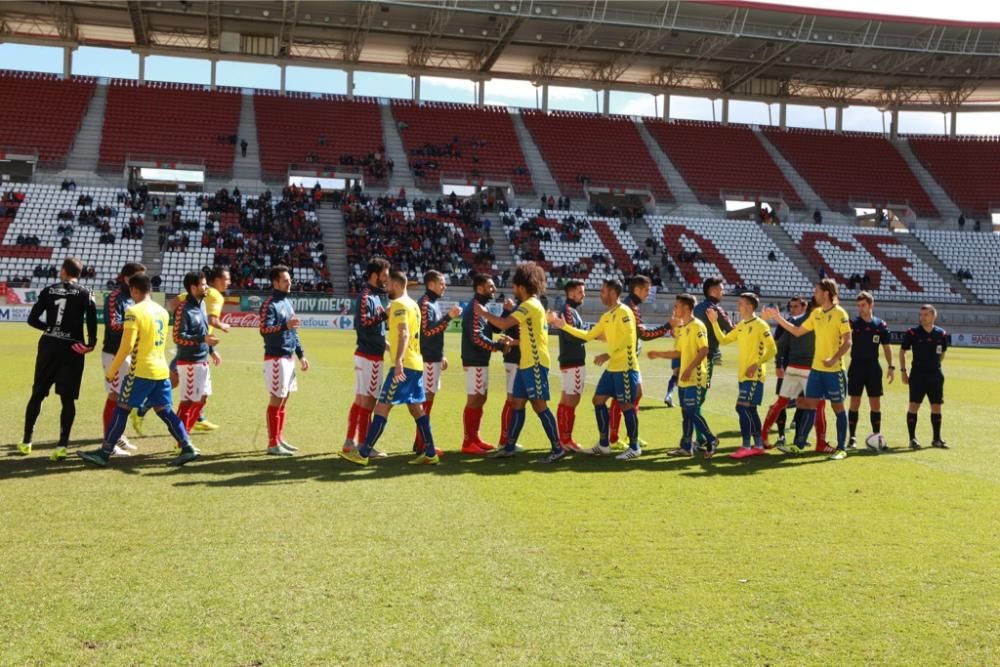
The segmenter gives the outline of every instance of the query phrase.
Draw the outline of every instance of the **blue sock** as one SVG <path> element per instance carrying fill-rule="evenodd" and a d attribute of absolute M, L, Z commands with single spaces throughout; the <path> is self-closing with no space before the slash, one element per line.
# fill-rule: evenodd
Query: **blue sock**
<path fill-rule="evenodd" d="M 557 422 L 550 409 L 546 408 L 544 411 L 537 413 L 547 437 L 549 438 L 552 451 L 561 450 L 561 446 L 560 441 Z"/>
<path fill-rule="evenodd" d="M 610 418 L 607 404 L 600 405 L 595 405 L 595 413 L 599 435 L 599 442 L 602 447 L 609 447 L 609 424 Z"/>
<path fill-rule="evenodd" d="M 169 407 L 156 413 L 159 418 L 167 425 L 168 430 L 173 438 L 181 445 L 183 451 L 188 451 L 192 448 L 183 424 L 173 410 Z"/>
<path fill-rule="evenodd" d="M 670 397 L 673 393 L 673 392 L 678 380 L 678 374 L 672 374 L 669 379 L 667 388 L 666 393 L 666 397 Z"/>
<path fill-rule="evenodd" d="M 425 448 L 423 453 L 428 457 L 432 457 L 436 455 L 436 451 L 433 441 L 432 433 L 429 416 L 426 414 L 416 420 L 416 425 L 423 439 Z"/>
<path fill-rule="evenodd" d="M 763 446 L 762 437 L 762 424 L 758 410 L 756 406 L 748 406 L 746 410 L 750 419 L 751 425 L 751 434 L 755 446 L 759 448 Z"/>
<path fill-rule="evenodd" d="M 846 411 L 842 410 L 836 413 L 836 425 L 838 444 L 838 450 L 845 450 L 848 430 L 848 416 Z"/>
<path fill-rule="evenodd" d="M 629 440 L 629 447 L 634 450 L 638 450 L 639 446 L 638 435 L 638 419 L 635 407 L 622 411 Z"/>
<path fill-rule="evenodd" d="M 700 411 L 700 407 L 693 409 L 691 417 L 693 426 L 700 436 L 702 438 L 707 442 L 715 440 L 716 438 L 710 429 L 704 417 Z"/>
<path fill-rule="evenodd" d="M 796 433 L 795 442 L 798 446 L 803 447 L 807 444 L 808 437 L 814 425 L 816 416 L 816 409 L 800 409 L 801 416 L 797 425 L 797 429 Z"/>
<path fill-rule="evenodd" d="M 682 440 L 681 449 L 690 450 L 694 427 L 692 416 L 693 408 L 683 408 L 682 415 Z"/>
<path fill-rule="evenodd" d="M 525 422 L 525 410 L 523 407 L 519 409 L 512 409 L 511 413 L 510 422 L 508 427 L 507 444 L 504 448 L 508 451 L 515 451 L 517 440 Z"/>
<path fill-rule="evenodd" d="M 114 447 L 121 438 L 125 430 L 128 418 L 130 412 L 130 408 L 119 405 L 116 408 L 104 437 L 104 441 L 101 448 L 104 453 L 109 455 L 114 451 Z"/>
<path fill-rule="evenodd" d="M 360 455 L 367 458 L 384 431 L 385 426 L 387 422 L 387 418 L 378 414 L 374 414 L 365 438 L 365 442 L 358 450 Z"/>
<path fill-rule="evenodd" d="M 750 445 L 751 435 L 751 422 L 750 417 L 747 411 L 747 406 L 737 404 L 735 409 L 738 415 L 742 442 L 742 447 L 747 447 Z"/>

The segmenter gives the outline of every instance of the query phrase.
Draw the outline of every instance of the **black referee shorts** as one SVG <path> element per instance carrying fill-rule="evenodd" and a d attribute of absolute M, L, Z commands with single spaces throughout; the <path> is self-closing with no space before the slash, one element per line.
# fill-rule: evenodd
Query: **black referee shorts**
<path fill-rule="evenodd" d="M 862 362 L 852 362 L 848 370 L 848 395 L 852 397 L 859 397 L 865 391 L 869 397 L 881 397 L 883 393 L 882 368 L 877 362 Z"/>
<path fill-rule="evenodd" d="M 44 336 L 39 339 L 35 368 L 33 392 L 47 395 L 54 384 L 58 395 L 74 400 L 78 398 L 84 369 L 84 356 L 73 352 L 69 343 L 53 340 L 45 340 L 49 337 Z"/>
<path fill-rule="evenodd" d="M 913 369 L 909 377 L 909 402 L 918 404 L 922 403 L 925 396 L 930 404 L 943 404 L 943 396 L 944 376 L 940 369 L 925 371 L 918 371 Z"/>

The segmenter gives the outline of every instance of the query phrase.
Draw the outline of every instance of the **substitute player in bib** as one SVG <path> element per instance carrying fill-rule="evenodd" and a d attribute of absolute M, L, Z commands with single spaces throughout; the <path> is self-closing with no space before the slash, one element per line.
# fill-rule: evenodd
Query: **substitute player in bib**
<path fill-rule="evenodd" d="M 682 411 L 682 434 L 679 448 L 668 452 L 668 456 L 692 457 L 694 453 L 694 443 L 695 431 L 704 443 L 703 455 L 705 459 L 713 458 L 720 441 L 712 432 L 701 413 L 704 393 L 707 389 L 709 376 L 707 359 L 709 355 L 708 334 L 706 326 L 693 315 L 696 305 L 696 298 L 688 293 L 676 296 L 673 312 L 675 349 L 671 351 L 652 351 L 647 354 L 650 359 L 663 358 L 679 360 L 680 370 L 678 377 L 678 396 Z"/>
<path fill-rule="evenodd" d="M 102 363 L 104 368 L 106 399 L 103 415 L 103 429 L 107 432 L 119 401 L 119 395 L 124 377 L 123 373 L 110 373 L 110 367 L 120 346 L 124 328 L 124 313 L 134 303 L 130 294 L 129 281 L 135 275 L 145 273 L 146 268 L 142 263 L 128 262 L 121 269 L 115 289 L 108 294 L 104 303 L 104 337 L 102 349 Z M 128 455 L 137 449 L 123 436 L 115 451 L 116 455 Z M 123 363 L 128 366 L 130 359 L 126 358 Z"/>
<path fill-rule="evenodd" d="M 82 264 L 77 258 L 65 258 L 60 271 L 60 282 L 43 289 L 31 309 L 27 321 L 30 326 L 43 332 L 38 344 L 32 393 L 25 410 L 23 440 L 17 445 L 20 455 L 31 454 L 34 427 L 40 414 L 42 404 L 54 384 L 61 403 L 59 440 L 50 457 L 53 461 L 65 459 L 71 431 L 76 415 L 75 402 L 79 396 L 84 366 L 84 356 L 96 346 L 97 330 L 96 306 L 90 291 L 77 283 L 82 271 Z M 87 336 L 84 340 L 84 326 L 86 322 Z"/>
<path fill-rule="evenodd" d="M 204 301 L 208 286 L 204 274 L 199 271 L 186 273 L 183 280 L 187 298 L 179 302 L 174 314 L 173 341 L 177 347 L 177 358 L 176 363 L 181 397 L 178 412 L 178 416 L 190 434 L 212 390 L 209 357 L 219 339 L 209 333 L 208 315 L 205 310 Z"/>
<path fill-rule="evenodd" d="M 585 341 L 563 329 L 559 334 L 559 361 L 562 383 L 562 392 L 557 412 L 557 419 L 562 447 L 577 452 L 581 451 L 581 447 L 573 438 L 576 407 L 580 402 L 586 379 L 586 354 Z M 586 330 L 584 322 L 578 311 L 586 298 L 584 282 L 579 280 L 569 280 L 564 284 L 565 300 L 561 315 L 563 321 L 578 330 Z M 620 304 L 621 283 L 617 283 L 619 292 L 615 296 L 615 304 Z"/>
<path fill-rule="evenodd" d="M 519 329 L 520 365 L 514 384 L 512 410 L 506 445 L 491 455 L 500 458 L 515 456 L 517 450 L 515 445 L 525 420 L 525 405 L 530 401 L 541 422 L 551 447 L 550 453 L 541 460 L 545 463 L 552 463 L 565 457 L 567 451 L 560 444 L 557 423 L 547 404 L 549 397 L 548 374 L 551 364 L 548 346 L 548 328 L 546 312 L 539 298 L 547 284 L 543 268 L 533 262 L 526 262 L 517 266 L 512 279 L 512 289 L 520 304 L 513 314 L 507 317 L 498 317 L 489 313 L 481 303 L 475 302 L 477 313 L 482 316 L 497 329 L 505 330 L 517 325 Z"/>
<path fill-rule="evenodd" d="M 425 399 L 424 382 L 424 364 L 420 351 L 420 307 L 407 295 L 407 277 L 400 271 L 391 271 L 389 283 L 389 295 L 392 300 L 388 305 L 389 317 L 388 331 L 390 355 L 393 364 L 391 374 L 385 379 L 369 430 L 362 445 L 344 452 L 341 456 L 354 463 L 367 466 L 370 456 L 387 423 L 388 415 L 394 405 L 406 404 L 420 431 L 425 450 L 408 463 L 412 465 L 435 465 L 439 463 L 439 458 L 435 449 L 429 416 L 424 413 L 423 404 Z"/>
<path fill-rule="evenodd" d="M 290 271 L 285 265 L 273 265 L 268 275 L 272 286 L 272 293 L 261 305 L 259 331 L 264 340 L 264 356 L 263 371 L 265 388 L 269 396 L 266 418 L 268 433 L 267 455 L 292 456 L 298 449 L 283 438 L 283 431 L 286 414 L 285 409 L 290 393 L 297 391 L 297 382 L 293 355 L 298 358 L 302 372 L 308 372 L 309 363 L 305 356 L 297 332 L 300 322 L 295 315 L 293 306 L 287 297 L 291 287 Z"/>
<path fill-rule="evenodd" d="M 445 333 L 451 320 L 457 318 L 463 310 L 456 303 L 446 314 L 442 314 L 437 302 L 447 289 L 445 275 L 438 271 L 432 270 L 424 275 L 425 294 L 417 301 L 420 312 L 420 349 L 424 364 L 424 388 L 425 392 L 424 411 L 430 417 L 435 395 L 440 391 L 442 373 L 448 368 L 448 361 L 444 354 Z M 424 448 L 422 437 L 418 428 L 415 438 L 413 449 L 415 453 L 422 453 Z"/>
<path fill-rule="evenodd" d="M 639 421 L 635 404 L 639 383 L 639 367 L 637 343 L 637 331 L 632 310 L 619 301 L 623 287 L 619 281 L 611 279 L 604 282 L 600 295 L 602 304 L 608 309 L 601 317 L 595 326 L 588 331 L 569 324 L 561 317 L 553 315 L 549 324 L 563 333 L 583 341 L 592 341 L 603 336 L 608 346 L 608 365 L 601 377 L 595 390 L 593 401 L 600 440 L 588 453 L 596 455 L 609 455 L 611 451 L 609 439 L 609 398 L 618 403 L 625 421 L 629 441 L 627 449 L 615 458 L 622 460 L 630 460 L 638 457 L 642 454 L 639 442 Z"/>
<path fill-rule="evenodd" d="M 102 447 L 94 451 L 77 453 L 84 461 L 100 466 L 106 466 L 126 426 L 130 410 L 145 404 L 149 405 L 166 425 L 170 433 L 181 448 L 181 453 L 167 465 L 181 466 L 198 458 L 199 453 L 191 444 L 183 424 L 172 409 L 172 399 L 168 365 L 165 356 L 165 344 L 169 318 L 167 311 L 151 299 L 152 283 L 143 272 L 132 276 L 129 281 L 130 295 L 134 303 L 125 311 L 121 344 L 106 373 L 109 382 L 126 359 L 130 359 L 128 372 L 123 381 L 118 405 L 112 417 L 111 424 L 105 432 Z"/>
<path fill-rule="evenodd" d="M 916 431 L 918 411 L 925 397 L 930 404 L 933 434 L 932 447 L 943 449 L 950 449 L 941 436 L 941 428 L 944 378 L 941 368 L 941 364 L 948 347 L 946 330 L 935 325 L 937 311 L 933 305 L 927 304 L 921 306 L 919 315 L 920 325 L 907 330 L 902 343 L 900 353 L 900 362 L 902 381 L 909 386 L 909 402 L 907 414 L 907 424 L 911 449 L 920 449 L 921 445 L 916 437 Z M 912 371 L 907 372 L 906 355 L 911 349 L 913 353 Z"/>
<path fill-rule="evenodd" d="M 887 380 L 891 384 L 894 378 L 893 354 L 890 343 L 890 331 L 884 320 L 874 316 L 873 311 L 874 297 L 868 291 L 862 291 L 857 295 L 858 317 L 851 321 L 852 335 L 851 360 L 848 370 L 848 393 L 850 397 L 850 404 L 848 413 L 849 433 L 849 449 L 856 448 L 856 432 L 862 393 L 867 392 L 869 401 L 871 426 L 874 434 L 881 434 L 881 422 L 880 399 L 883 394 L 882 371 L 878 356 L 880 346 L 885 357 L 887 366 Z"/>
<path fill-rule="evenodd" d="M 776 346 L 769 326 L 755 313 L 760 301 L 753 292 L 744 292 L 739 296 L 738 307 L 741 320 L 730 332 L 724 334 L 719 326 L 719 314 L 714 310 L 707 310 L 706 316 L 720 345 L 738 342 L 738 385 L 739 393 L 735 409 L 739 417 L 742 445 L 729 457 L 738 459 L 765 454 L 762 436 L 762 426 L 758 409 L 762 401 L 766 372 L 766 364 L 776 355 Z"/>
<path fill-rule="evenodd" d="M 777 309 L 772 307 L 765 310 L 765 317 L 771 321 L 775 321 L 787 332 L 798 337 L 805 335 L 811 331 L 815 333 L 815 344 L 813 361 L 806 385 L 805 395 L 801 402 L 802 418 L 798 424 L 794 444 L 786 446 L 785 452 L 799 453 L 806 447 L 807 439 L 815 421 L 817 404 L 824 399 L 829 400 L 836 416 L 838 442 L 837 450 L 830 455 L 830 460 L 841 460 L 847 457 L 846 446 L 848 426 L 844 403 L 846 395 L 846 378 L 843 368 L 843 358 L 851 347 L 851 328 L 848 314 L 838 303 L 838 287 L 832 279 L 822 279 L 815 286 L 814 297 L 818 305 L 801 326 L 796 326 L 786 320 Z"/>
<path fill-rule="evenodd" d="M 385 323 L 389 317 L 386 309 L 385 291 L 389 277 L 390 266 L 387 260 L 378 257 L 369 261 L 366 267 L 366 283 L 356 298 L 353 306 L 354 326 L 357 341 L 353 359 L 355 376 L 355 398 L 349 411 L 347 432 L 342 451 L 357 447 L 358 443 L 363 441 L 368 431 L 372 413 L 378 397 L 383 373 L 383 360 L 386 344 L 386 332 Z M 372 456 L 380 457 L 385 455 L 377 450 Z"/>

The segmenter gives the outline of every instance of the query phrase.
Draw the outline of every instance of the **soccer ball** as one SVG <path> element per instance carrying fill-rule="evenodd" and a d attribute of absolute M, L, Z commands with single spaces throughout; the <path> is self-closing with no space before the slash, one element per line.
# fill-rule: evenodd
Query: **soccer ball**
<path fill-rule="evenodd" d="M 866 438 L 865 442 L 868 449 L 876 452 L 880 452 L 886 449 L 888 445 L 885 437 L 880 433 L 873 433 Z"/>

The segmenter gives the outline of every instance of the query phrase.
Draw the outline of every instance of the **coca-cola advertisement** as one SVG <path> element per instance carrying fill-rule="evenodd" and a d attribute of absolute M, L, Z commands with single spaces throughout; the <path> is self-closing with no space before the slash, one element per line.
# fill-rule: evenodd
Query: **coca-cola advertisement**
<path fill-rule="evenodd" d="M 250 312 L 223 312 L 221 315 L 222 322 L 232 327 L 249 328 L 258 328 L 260 325 L 260 318 L 258 313 Z"/>

